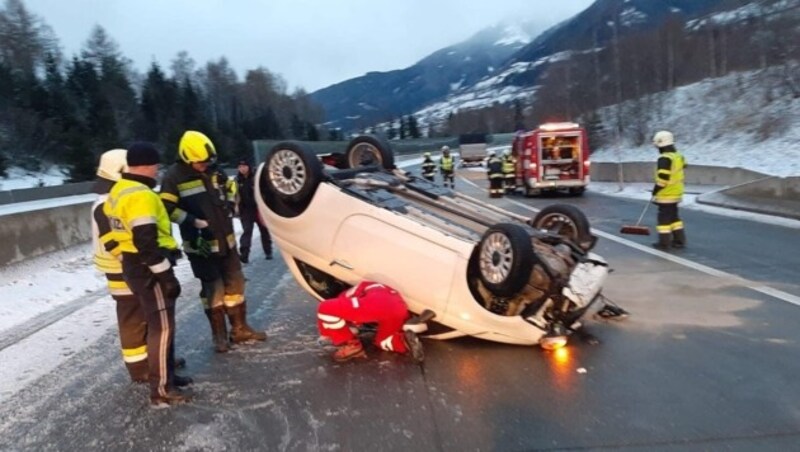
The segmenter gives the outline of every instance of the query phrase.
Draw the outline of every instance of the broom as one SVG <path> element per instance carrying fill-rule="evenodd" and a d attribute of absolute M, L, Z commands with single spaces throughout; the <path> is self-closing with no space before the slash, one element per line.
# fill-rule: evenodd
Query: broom
<path fill-rule="evenodd" d="M 620 234 L 641 235 L 650 235 L 650 229 L 648 226 L 644 226 L 640 225 L 641 222 L 648 208 L 652 201 L 652 197 L 647 203 L 635 225 L 623 225 L 620 230 Z"/>

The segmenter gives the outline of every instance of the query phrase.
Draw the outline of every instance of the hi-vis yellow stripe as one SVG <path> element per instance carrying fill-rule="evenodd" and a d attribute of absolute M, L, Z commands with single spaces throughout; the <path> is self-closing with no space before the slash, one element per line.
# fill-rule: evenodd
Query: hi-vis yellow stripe
<path fill-rule="evenodd" d="M 177 203 L 179 199 L 176 195 L 170 193 L 166 193 L 162 192 L 160 195 L 161 199 L 167 201 L 174 203 Z"/>
<path fill-rule="evenodd" d="M 142 346 L 130 349 L 122 349 L 123 360 L 127 363 L 139 362 L 147 359 L 148 356 L 147 351 L 147 345 Z"/>

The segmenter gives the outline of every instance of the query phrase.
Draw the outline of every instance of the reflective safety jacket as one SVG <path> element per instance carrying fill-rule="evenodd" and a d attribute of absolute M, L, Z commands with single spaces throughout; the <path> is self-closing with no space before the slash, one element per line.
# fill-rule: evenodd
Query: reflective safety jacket
<path fill-rule="evenodd" d="M 657 167 L 655 175 L 654 200 L 657 203 L 677 203 L 681 201 L 684 193 L 684 169 L 686 166 L 684 157 L 673 148 L 669 148 L 665 151 L 662 151 L 657 163 Z"/>
<path fill-rule="evenodd" d="M 194 219 L 203 219 L 209 223 L 208 232 L 204 232 L 204 238 L 208 239 L 212 255 L 226 256 L 236 245 L 231 212 L 229 205 L 232 199 L 227 183 L 229 178 L 219 171 L 209 171 L 200 173 L 184 162 L 175 162 L 167 171 L 162 180 L 160 195 L 172 221 L 178 224 L 183 242 L 183 249 L 188 254 L 197 254 L 196 242 L 202 232 L 194 226 Z M 210 239 L 205 236 L 210 233 Z"/>
<path fill-rule="evenodd" d="M 511 155 L 503 157 L 502 169 L 503 173 L 507 175 L 512 174 L 515 172 L 516 159 Z"/>
<path fill-rule="evenodd" d="M 433 177 L 435 174 L 436 165 L 434 161 L 428 157 L 426 157 L 421 166 L 422 170 L 422 175 L 425 177 Z"/>
<path fill-rule="evenodd" d="M 448 172 L 448 173 L 453 171 L 454 167 L 454 157 L 452 156 L 447 157 L 443 156 L 442 156 L 440 160 L 440 169 L 442 173 Z"/>
<path fill-rule="evenodd" d="M 152 189 L 155 185 L 155 180 L 137 175 L 123 173 L 122 177 L 112 188 L 103 206 L 103 210 L 108 219 L 121 252 L 138 255 L 141 262 L 149 267 L 153 273 L 160 273 L 170 269 L 171 265 L 164 252 L 177 249 L 177 243 L 171 235 L 171 223 L 165 207 L 158 196 Z"/>
<path fill-rule="evenodd" d="M 502 167 L 502 161 L 498 156 L 493 156 L 488 159 L 487 165 L 487 170 L 489 179 L 503 178 Z"/>
<path fill-rule="evenodd" d="M 114 296 L 120 296 L 133 295 L 122 276 L 121 252 L 115 233 L 112 229 L 108 218 L 104 212 L 104 203 L 108 197 L 108 193 L 101 193 L 93 204 L 92 211 L 92 225 L 93 257 L 95 268 L 106 275 L 109 292 Z M 97 182 L 106 182 L 109 189 L 115 182 L 103 180 Z"/>

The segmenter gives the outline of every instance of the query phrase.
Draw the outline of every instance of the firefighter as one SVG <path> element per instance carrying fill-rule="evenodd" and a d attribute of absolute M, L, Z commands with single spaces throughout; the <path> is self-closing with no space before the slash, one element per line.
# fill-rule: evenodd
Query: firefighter
<path fill-rule="evenodd" d="M 132 382 L 146 382 L 148 378 L 146 327 L 146 320 L 138 300 L 128 286 L 123 277 L 119 243 L 103 210 L 103 206 L 111 188 L 120 178 L 122 173 L 127 171 L 126 155 L 127 149 L 114 149 L 106 152 L 101 155 L 93 191 L 99 195 L 92 207 L 92 219 L 94 258 L 95 268 L 106 275 L 109 292 L 115 301 L 119 335 L 123 360 Z"/>
<path fill-rule="evenodd" d="M 272 245 L 270 233 L 266 226 L 259 217 L 255 197 L 255 180 L 251 165 L 247 160 L 241 159 L 238 164 L 238 172 L 235 179 L 238 195 L 237 209 L 243 230 L 240 240 L 240 259 L 242 263 L 248 263 L 254 225 L 258 226 L 260 232 L 262 249 L 267 260 L 272 259 Z"/>
<path fill-rule="evenodd" d="M 318 306 L 318 329 L 323 338 L 329 338 L 337 348 L 333 355 L 334 361 L 341 362 L 356 358 L 366 358 L 366 353 L 361 342 L 350 329 L 351 325 L 357 326 L 366 323 L 377 323 L 377 330 L 374 337 L 374 345 L 383 350 L 409 355 L 416 361 L 421 362 L 424 358 L 424 351 L 418 336 L 410 329 L 404 328 L 404 324 L 410 318 L 405 302 L 400 294 L 389 286 L 370 281 L 361 281 L 355 286 L 341 293 L 338 297 L 322 301 Z"/>
<path fill-rule="evenodd" d="M 454 181 L 454 171 L 455 165 L 454 158 L 450 154 L 450 147 L 445 145 L 441 147 L 442 156 L 439 161 L 440 171 L 442 175 L 444 186 L 453 189 L 455 188 Z"/>
<path fill-rule="evenodd" d="M 511 149 L 506 149 L 503 154 L 502 169 L 504 182 L 505 193 L 513 193 L 516 189 L 516 158 L 511 154 Z"/>
<path fill-rule="evenodd" d="M 684 189 L 684 171 L 686 164 L 683 155 L 678 152 L 674 145 L 674 135 L 668 131 L 659 131 L 654 135 L 653 142 L 658 149 L 660 154 L 655 175 L 655 184 L 652 191 L 652 200 L 658 207 L 657 223 L 658 241 L 652 245 L 659 249 L 666 250 L 671 246 L 675 248 L 683 248 L 687 245 L 683 221 L 679 218 L 678 205 L 682 200 Z"/>
<path fill-rule="evenodd" d="M 170 220 L 164 205 L 154 191 L 160 158 L 159 153 L 152 144 L 139 142 L 131 145 L 127 153 L 128 172 L 124 172 L 118 182 L 114 184 L 103 206 L 104 212 L 108 217 L 122 257 L 122 269 L 125 282 L 138 300 L 146 320 L 148 376 L 150 387 L 150 401 L 152 406 L 164 406 L 187 402 L 188 397 L 176 390 L 176 386 L 184 386 L 192 383 L 191 378 L 176 376 L 174 370 L 175 302 L 181 291 L 180 283 L 175 276 L 172 268 L 180 254 L 175 240 L 171 235 Z"/>
<path fill-rule="evenodd" d="M 502 197 L 504 192 L 503 185 L 504 176 L 502 170 L 502 160 L 498 157 L 496 155 L 494 151 L 488 151 L 487 172 L 490 184 L 489 193 L 491 198 L 495 198 Z"/>
<path fill-rule="evenodd" d="M 183 241 L 183 249 L 189 259 L 193 273 L 201 282 L 200 298 L 210 324 L 215 350 L 220 353 L 228 352 L 230 346 L 229 342 L 240 343 L 266 340 L 266 334 L 252 329 L 246 321 L 245 283 L 240 260 L 236 247 L 229 193 L 218 172 L 211 172 L 208 167 L 216 160 L 216 151 L 208 136 L 196 131 L 186 131 L 179 142 L 179 160 L 169 168 L 162 182 L 160 195 L 173 222 L 178 223 Z M 225 313 L 230 321 L 231 329 L 228 337 Z"/>
<path fill-rule="evenodd" d="M 424 152 L 424 159 L 421 166 L 423 178 L 433 183 L 435 180 L 436 163 L 432 160 L 430 152 Z"/>

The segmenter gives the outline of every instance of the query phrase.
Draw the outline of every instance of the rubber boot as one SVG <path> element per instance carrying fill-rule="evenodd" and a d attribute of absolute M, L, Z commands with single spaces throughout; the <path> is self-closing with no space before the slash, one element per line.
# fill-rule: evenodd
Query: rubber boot
<path fill-rule="evenodd" d="M 227 328 L 225 318 L 225 312 L 224 307 L 220 306 L 215 308 L 205 310 L 205 311 L 210 323 L 213 343 L 217 353 L 224 353 L 229 351 L 229 347 L 227 335 Z"/>
<path fill-rule="evenodd" d="M 241 249 L 239 258 L 241 263 L 245 263 L 243 264 L 249 263 L 249 249 Z"/>
<path fill-rule="evenodd" d="M 247 323 L 246 318 L 246 301 L 236 306 L 225 308 L 231 323 L 231 329 L 230 338 L 231 342 L 235 344 L 252 341 L 265 341 L 267 337 L 266 333 L 253 330 Z"/>
<path fill-rule="evenodd" d="M 653 247 L 662 250 L 668 250 L 670 245 L 671 237 L 671 233 L 659 233 L 659 238 L 658 242 L 652 243 Z"/>
<path fill-rule="evenodd" d="M 680 229 L 672 231 L 672 236 L 673 240 L 672 245 L 675 248 L 684 248 L 686 245 L 686 238 L 684 229 Z"/>

